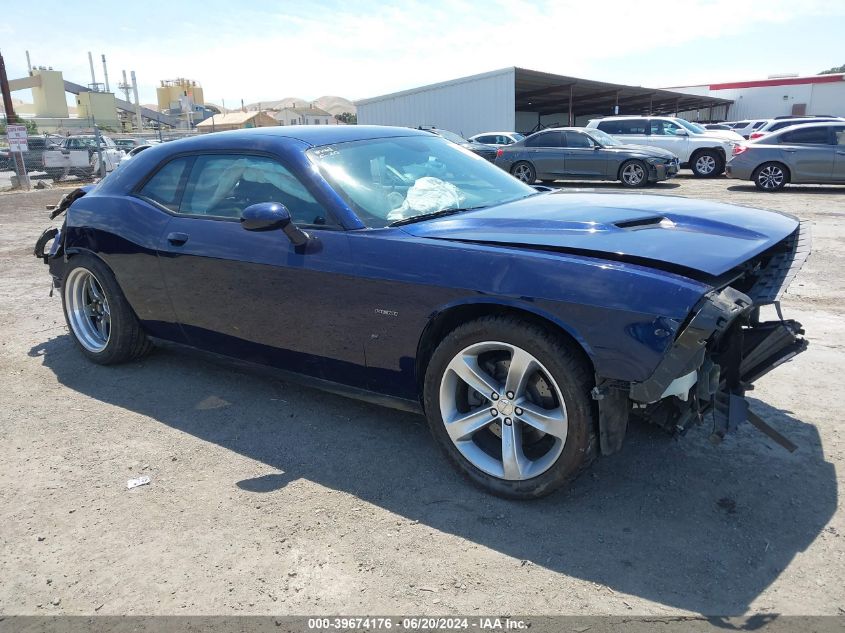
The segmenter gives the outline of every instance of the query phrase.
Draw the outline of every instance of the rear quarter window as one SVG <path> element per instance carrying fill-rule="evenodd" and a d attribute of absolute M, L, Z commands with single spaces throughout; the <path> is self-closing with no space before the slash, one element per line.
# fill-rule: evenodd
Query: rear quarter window
<path fill-rule="evenodd" d="M 172 211 L 177 212 L 187 170 L 193 158 L 189 157 L 183 157 L 172 160 L 163 166 L 142 186 L 138 193 L 141 197 L 151 200 Z"/>

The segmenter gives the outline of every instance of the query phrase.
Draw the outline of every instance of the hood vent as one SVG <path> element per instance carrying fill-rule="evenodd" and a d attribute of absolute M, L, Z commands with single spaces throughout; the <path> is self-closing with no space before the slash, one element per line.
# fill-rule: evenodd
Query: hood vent
<path fill-rule="evenodd" d="M 651 217 L 641 218 L 630 220 L 622 221 L 614 223 L 617 228 L 626 229 L 634 229 L 648 227 L 658 225 L 665 219 L 660 216 L 653 216 Z"/>

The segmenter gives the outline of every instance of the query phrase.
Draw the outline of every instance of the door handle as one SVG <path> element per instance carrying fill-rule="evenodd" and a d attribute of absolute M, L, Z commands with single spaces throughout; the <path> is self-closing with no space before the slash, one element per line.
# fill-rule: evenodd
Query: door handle
<path fill-rule="evenodd" d="M 176 246 L 180 246 L 186 243 L 189 237 L 188 234 L 180 232 L 173 232 L 168 234 L 166 240 L 172 245 Z"/>

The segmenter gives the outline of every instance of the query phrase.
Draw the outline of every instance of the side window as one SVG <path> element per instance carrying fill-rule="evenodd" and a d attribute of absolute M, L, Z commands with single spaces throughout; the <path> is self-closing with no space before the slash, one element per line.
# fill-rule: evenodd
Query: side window
<path fill-rule="evenodd" d="M 829 127 L 814 127 L 812 128 L 797 129 L 783 134 L 780 139 L 781 144 L 829 144 Z"/>
<path fill-rule="evenodd" d="M 595 145 L 588 136 L 579 132 L 567 131 L 565 134 L 565 145 L 570 148 L 591 148 Z"/>
<path fill-rule="evenodd" d="M 840 146 L 845 146 L 845 127 L 835 127 L 834 129 L 836 144 Z"/>
<path fill-rule="evenodd" d="M 300 181 L 280 163 L 267 157 L 240 155 L 203 155 L 196 158 L 185 188 L 185 192 L 178 212 L 182 214 L 223 218 L 238 219 L 246 207 L 263 202 L 275 202 L 283 204 L 287 207 L 295 224 L 327 225 L 327 213 Z"/>
<path fill-rule="evenodd" d="M 652 120 L 650 124 L 650 131 L 651 135 L 674 136 L 678 130 L 682 129 L 680 126 L 670 121 L 656 120 Z"/>
<path fill-rule="evenodd" d="M 620 121 L 601 121 L 596 128 L 609 134 L 617 134 L 621 133 Z"/>
<path fill-rule="evenodd" d="M 531 147 L 558 148 L 562 145 L 561 132 L 553 131 L 555 132 L 544 132 L 530 137 L 526 142 L 526 146 Z"/>
<path fill-rule="evenodd" d="M 489 143 L 494 142 L 493 139 L 494 137 L 487 135 L 483 136 L 481 136 L 476 138 L 476 142 L 481 143 Z"/>
<path fill-rule="evenodd" d="M 616 134 L 635 135 L 644 135 L 648 132 L 646 132 L 647 121 L 644 119 L 624 119 L 617 122 L 619 125 L 619 130 Z"/>
<path fill-rule="evenodd" d="M 178 211 L 179 198 L 181 191 L 180 187 L 186 174 L 186 169 L 190 164 L 191 158 L 183 157 L 172 160 L 157 171 L 138 192 L 140 196 L 156 202 L 174 212 Z"/>

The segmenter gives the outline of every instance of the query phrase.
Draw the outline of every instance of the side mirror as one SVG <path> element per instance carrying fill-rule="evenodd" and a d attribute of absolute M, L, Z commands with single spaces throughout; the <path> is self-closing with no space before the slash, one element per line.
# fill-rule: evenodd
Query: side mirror
<path fill-rule="evenodd" d="M 252 231 L 265 231 L 281 229 L 295 246 L 302 246 L 308 242 L 309 236 L 293 224 L 289 211 L 283 204 L 271 202 L 264 202 L 249 206 L 243 212 L 240 221 L 243 228 Z"/>
<path fill-rule="evenodd" d="M 675 130 L 674 134 L 677 136 L 688 136 L 688 132 L 684 129 L 677 129 L 679 130 Z"/>

